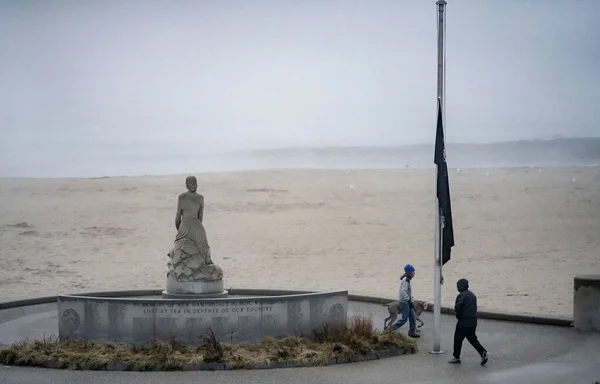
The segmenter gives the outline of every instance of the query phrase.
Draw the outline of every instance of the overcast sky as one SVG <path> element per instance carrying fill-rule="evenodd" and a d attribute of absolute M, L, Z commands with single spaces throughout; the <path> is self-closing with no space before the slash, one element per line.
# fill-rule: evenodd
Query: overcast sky
<path fill-rule="evenodd" d="M 51 1 L 0 0 L 0 140 L 5 144 L 20 141 L 123 141 L 190 141 L 215 148 L 284 146 L 291 145 L 381 145 L 432 141 L 435 127 L 437 44 L 437 14 L 434 0 L 333 0 L 95 1 L 73 0 Z M 597 91 L 600 87 L 600 0 L 449 0 L 447 11 L 447 134 L 448 141 L 490 141 L 553 136 L 600 136 Z"/>

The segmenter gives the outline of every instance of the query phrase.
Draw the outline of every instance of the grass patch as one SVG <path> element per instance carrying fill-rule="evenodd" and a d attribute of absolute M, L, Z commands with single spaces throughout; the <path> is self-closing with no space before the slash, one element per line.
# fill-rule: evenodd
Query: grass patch
<path fill-rule="evenodd" d="M 267 337 L 257 344 L 243 344 L 235 345 L 220 343 L 209 328 L 205 334 L 200 336 L 200 345 L 195 346 L 185 345 L 177 342 L 155 343 L 139 346 L 97 343 L 84 340 L 59 340 L 55 337 L 38 341 L 20 341 L 0 351 L 0 364 L 30 366 L 46 366 L 50 364 L 63 369 L 83 369 L 92 370 L 105 369 L 110 364 L 121 364 L 124 370 L 178 370 L 188 366 L 195 366 L 205 363 L 218 363 L 227 364 L 236 369 L 250 368 L 256 364 L 264 363 L 268 365 L 273 362 L 295 362 L 305 365 L 326 365 L 330 359 L 343 357 L 352 358 L 359 356 L 402 347 L 409 353 L 414 353 L 418 349 L 415 341 L 401 333 L 373 330 L 372 319 L 363 317 L 351 317 L 346 326 L 338 327 L 325 326 L 314 332 L 311 339 L 296 337 L 277 339 Z"/>

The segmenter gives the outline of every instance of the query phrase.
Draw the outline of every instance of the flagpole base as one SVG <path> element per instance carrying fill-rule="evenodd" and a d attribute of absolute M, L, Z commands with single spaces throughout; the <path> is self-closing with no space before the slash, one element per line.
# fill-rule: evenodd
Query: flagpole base
<path fill-rule="evenodd" d="M 431 354 L 440 355 L 440 354 L 444 354 L 445 352 L 441 350 L 437 351 L 432 350 L 428 352 Z"/>

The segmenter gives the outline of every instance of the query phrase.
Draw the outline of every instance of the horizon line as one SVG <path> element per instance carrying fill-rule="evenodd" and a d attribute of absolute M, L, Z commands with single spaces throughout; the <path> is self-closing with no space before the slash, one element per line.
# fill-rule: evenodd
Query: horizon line
<path fill-rule="evenodd" d="M 267 147 L 247 148 L 233 149 L 234 152 L 245 151 L 278 150 L 301 149 L 319 149 L 342 148 L 393 148 L 404 147 L 427 146 L 433 146 L 435 142 L 431 141 L 432 142 L 418 142 L 407 144 L 390 144 L 386 145 L 374 144 L 357 144 L 337 145 L 333 144 L 315 145 L 297 145 L 279 146 Z M 547 142 L 554 141 L 577 140 L 592 140 L 596 141 L 600 140 L 600 136 L 559 136 L 561 137 L 523 139 L 519 139 L 496 141 L 477 142 L 461 141 L 445 141 L 445 145 L 483 145 L 506 144 L 530 142 Z"/>

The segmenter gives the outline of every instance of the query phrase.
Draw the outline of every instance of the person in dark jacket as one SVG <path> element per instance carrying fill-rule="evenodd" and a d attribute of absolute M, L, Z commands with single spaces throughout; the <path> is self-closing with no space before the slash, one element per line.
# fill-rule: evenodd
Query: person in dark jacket
<path fill-rule="evenodd" d="M 477 299 L 474 293 L 469 290 L 468 280 L 464 279 L 460 279 L 457 283 L 457 288 L 459 292 L 455 302 L 455 311 L 457 320 L 454 336 L 454 344 L 453 359 L 448 362 L 452 364 L 461 364 L 460 356 L 463 342 L 466 337 L 469 342 L 477 351 L 481 357 L 481 365 L 485 365 L 488 360 L 488 353 L 478 340 L 476 335 L 477 319 Z"/>

